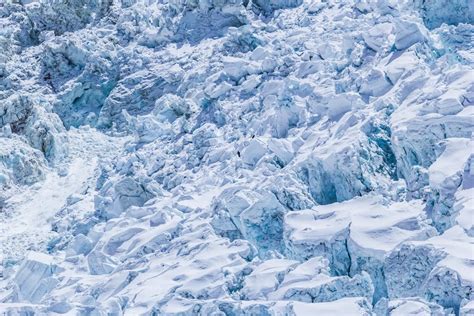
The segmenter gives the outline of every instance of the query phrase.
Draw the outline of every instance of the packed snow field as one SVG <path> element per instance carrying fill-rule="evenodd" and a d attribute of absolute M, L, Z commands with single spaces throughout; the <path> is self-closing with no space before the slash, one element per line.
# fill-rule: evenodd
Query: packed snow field
<path fill-rule="evenodd" d="M 0 0 L 0 315 L 474 315 L 474 6 L 471 0 Z"/>

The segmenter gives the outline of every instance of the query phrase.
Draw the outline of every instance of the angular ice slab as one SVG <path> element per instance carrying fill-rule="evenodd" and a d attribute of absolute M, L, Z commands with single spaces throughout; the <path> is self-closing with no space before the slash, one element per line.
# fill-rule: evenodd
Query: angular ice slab
<path fill-rule="evenodd" d="M 372 314 L 372 309 L 369 303 L 363 298 L 346 298 L 331 302 L 317 303 L 311 303 L 284 301 L 265 301 L 261 300 L 247 301 L 224 300 L 204 301 L 203 304 L 199 302 L 186 299 L 177 299 L 169 300 L 169 302 L 155 310 L 158 313 L 165 315 L 193 315 L 198 311 L 203 314 L 210 315 L 216 314 L 239 315 L 277 315 L 300 316 L 308 316 L 317 315 L 326 316 L 337 315 L 343 309 L 344 315 L 353 316 L 368 316 Z"/>
<path fill-rule="evenodd" d="M 400 244 L 408 240 L 423 240 L 436 235 L 436 230 L 428 224 L 424 216 L 422 204 L 418 201 L 406 202 L 391 202 L 381 197 L 373 196 L 367 196 L 340 203 L 314 207 L 313 209 L 288 213 L 285 218 L 285 238 L 286 252 L 289 257 L 301 260 L 307 259 L 313 256 L 324 256 L 330 261 L 331 273 L 337 275 L 354 275 L 366 270 L 370 275 L 375 287 L 375 303 L 379 298 L 388 295 L 384 279 L 383 264 L 385 256 Z"/>
<path fill-rule="evenodd" d="M 450 308 L 457 312 L 463 301 L 472 299 L 472 285 L 474 281 L 473 253 L 465 247 L 473 243 L 473 238 L 467 235 L 461 227 L 455 226 L 442 234 L 431 238 L 425 241 L 416 241 L 408 242 L 392 252 L 385 260 L 384 269 L 389 297 L 397 298 L 411 296 L 418 296 L 437 303 L 445 308 Z"/>
<path fill-rule="evenodd" d="M 448 24 L 469 23 L 474 23 L 474 3 L 469 0 L 431 0 L 419 1 L 415 1 L 415 3 L 419 8 L 423 18 L 428 28 L 432 29 L 440 26 L 444 23 Z"/>
<path fill-rule="evenodd" d="M 45 295 L 47 295 L 51 290 L 55 288 L 59 281 L 54 275 L 58 268 L 53 262 L 53 258 L 47 255 L 37 252 L 30 252 L 22 265 L 19 269 L 14 278 L 14 281 L 17 286 L 17 290 L 18 300 L 34 303 L 39 303 Z"/>

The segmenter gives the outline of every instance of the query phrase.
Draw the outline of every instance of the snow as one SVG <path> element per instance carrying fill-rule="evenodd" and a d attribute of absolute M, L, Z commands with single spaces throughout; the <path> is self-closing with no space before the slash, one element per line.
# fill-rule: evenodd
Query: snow
<path fill-rule="evenodd" d="M 315 207 L 311 210 L 288 213 L 286 220 L 288 239 L 293 244 L 306 244 L 331 243 L 341 234 L 348 234 L 351 242 L 351 246 L 357 248 L 357 253 L 364 254 L 380 259 L 403 241 L 419 238 L 425 238 L 434 233 L 427 224 L 423 222 L 423 210 L 420 201 L 394 203 L 387 205 L 381 198 L 368 196 L 345 202 Z"/>
<path fill-rule="evenodd" d="M 444 313 L 442 307 L 436 304 L 427 302 L 419 299 L 409 299 L 407 300 L 395 300 L 389 301 L 387 305 L 387 309 L 385 313 L 389 312 L 389 315 L 399 315 L 397 316 L 406 315 L 443 315 Z"/>
<path fill-rule="evenodd" d="M 0 2 L 0 314 L 163 315 L 470 315 L 473 307 L 474 115 L 473 1 L 461 0 L 394 1 L 390 0 L 223 0 L 215 1 L 107 0 L 69 1 L 37 0 Z"/>
<path fill-rule="evenodd" d="M 107 147 L 112 148 L 116 145 L 106 143 L 113 141 L 103 136 L 98 136 L 94 130 L 88 130 L 83 134 L 75 135 L 71 132 L 71 141 L 76 143 L 70 147 L 70 152 L 79 151 L 70 162 L 65 162 L 65 166 L 61 168 L 59 172 L 52 170 L 46 173 L 45 179 L 5 200 L 5 208 L 13 210 L 13 214 L 4 219 L 0 228 L 0 260 L 16 260 L 21 259 L 23 253 L 33 245 L 41 250 L 54 234 L 51 230 L 51 218 L 64 206 L 68 204 L 68 200 L 73 194 L 87 191 L 88 187 L 93 186 L 96 178 L 96 170 L 100 156 L 94 153 Z M 99 146 L 100 141 L 107 142 Z"/>
<path fill-rule="evenodd" d="M 452 138 L 446 140 L 445 148 L 443 152 L 429 168 L 430 179 L 429 179 L 431 187 L 437 188 L 449 185 L 449 178 L 454 176 L 458 171 L 462 170 L 466 162 L 471 154 L 471 150 L 474 145 L 473 141 L 469 139 L 464 139 Z"/>

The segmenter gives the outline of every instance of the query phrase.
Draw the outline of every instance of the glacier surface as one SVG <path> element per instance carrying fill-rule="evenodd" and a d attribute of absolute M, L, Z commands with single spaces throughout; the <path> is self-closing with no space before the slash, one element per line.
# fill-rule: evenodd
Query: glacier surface
<path fill-rule="evenodd" d="M 474 315 L 474 1 L 468 0 L 0 0 L 0 314 L 12 315 Z"/>

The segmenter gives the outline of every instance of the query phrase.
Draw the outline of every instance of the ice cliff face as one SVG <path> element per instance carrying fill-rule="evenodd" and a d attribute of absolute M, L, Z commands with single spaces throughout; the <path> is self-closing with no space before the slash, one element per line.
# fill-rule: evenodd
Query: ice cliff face
<path fill-rule="evenodd" d="M 474 123 L 474 3 L 469 0 L 369 0 L 365 1 L 309 0 L 21 0 L 0 2 L 0 314 L 12 315 L 472 315 L 474 308 L 473 286 L 474 278 L 474 146 L 472 138 Z"/>

